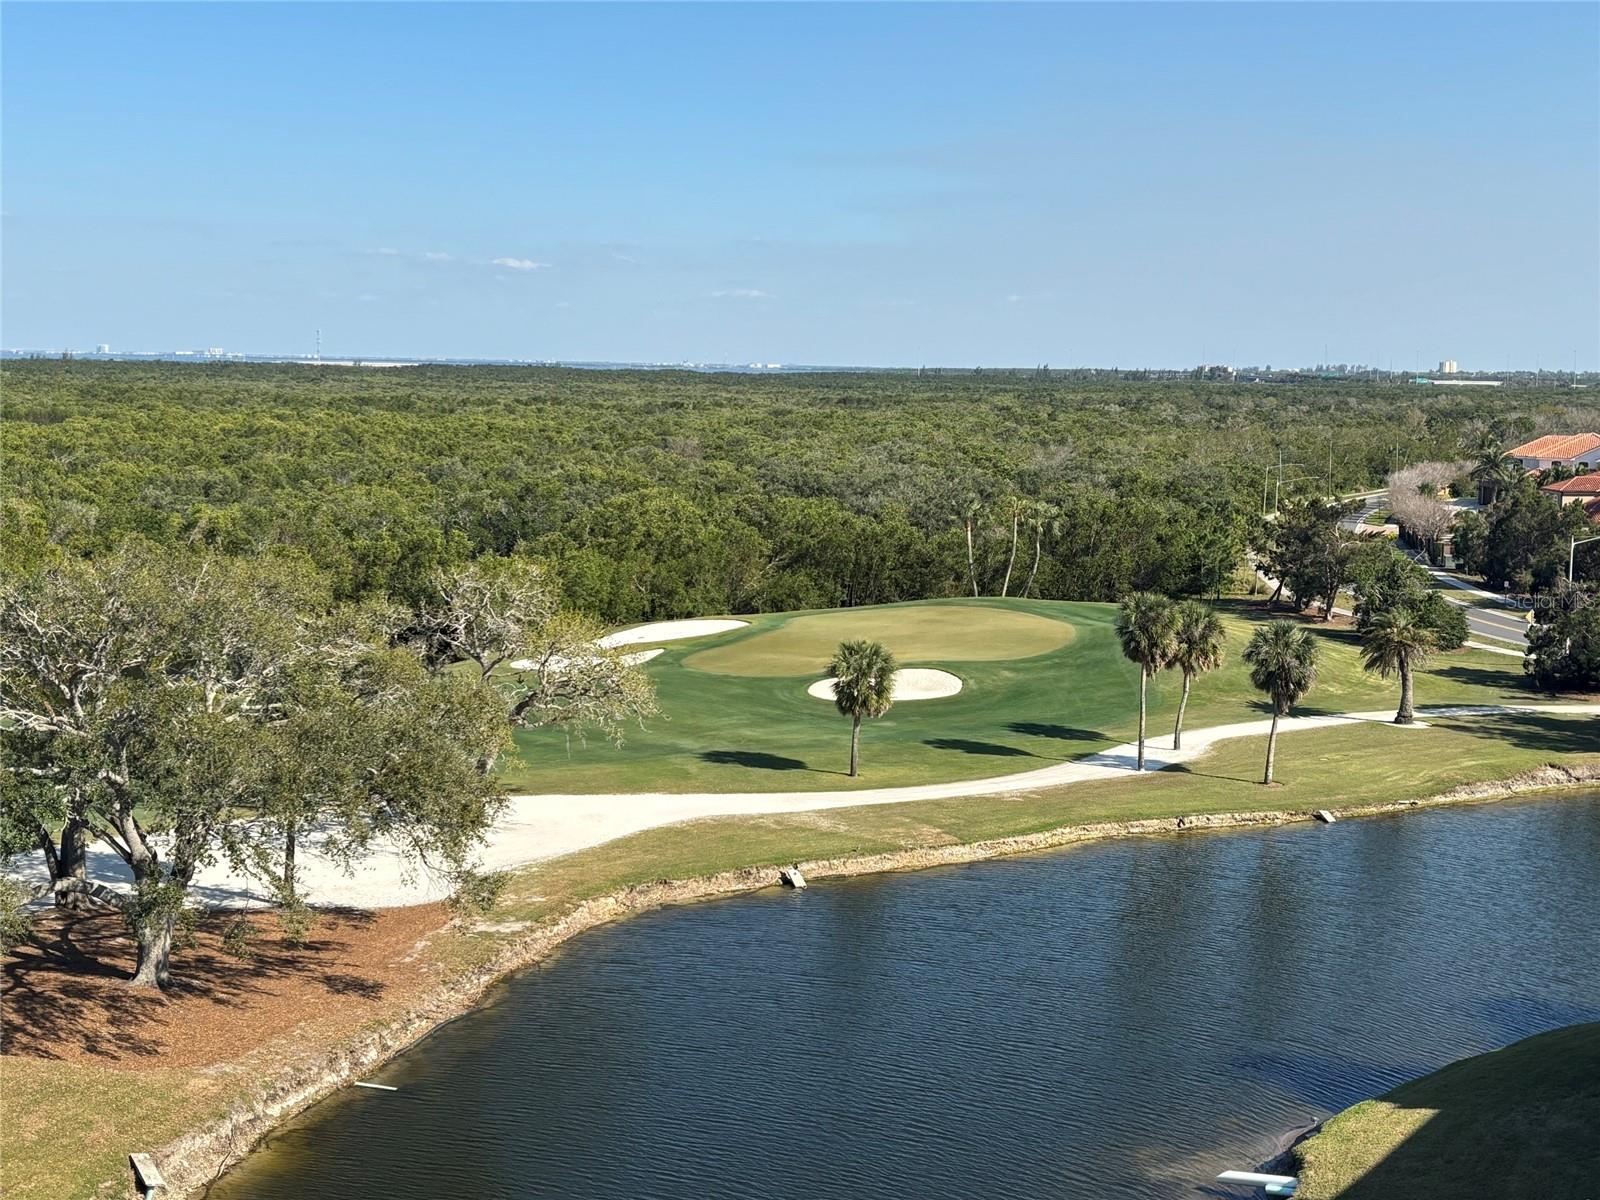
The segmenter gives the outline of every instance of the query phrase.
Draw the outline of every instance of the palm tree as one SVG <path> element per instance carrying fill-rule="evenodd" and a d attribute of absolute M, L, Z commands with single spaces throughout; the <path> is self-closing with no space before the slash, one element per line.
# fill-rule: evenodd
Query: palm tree
<path fill-rule="evenodd" d="M 852 720 L 850 763 L 850 777 L 858 776 L 860 727 L 863 718 L 876 718 L 887 712 L 892 704 L 892 683 L 897 664 L 893 656 L 881 643 L 864 640 L 852 640 L 840 644 L 828 668 L 834 680 L 835 703 L 839 712 Z"/>
<path fill-rule="evenodd" d="M 974 528 L 984 509 L 984 502 L 978 496 L 969 496 L 958 509 L 957 515 L 964 525 L 969 578 L 972 593 L 975 598 L 979 596 L 979 588 L 975 561 Z"/>
<path fill-rule="evenodd" d="M 1289 713 L 1293 705 L 1309 691 L 1316 679 L 1318 646 L 1308 629 L 1290 620 L 1274 620 L 1256 630 L 1242 656 L 1250 668 L 1252 685 L 1271 696 L 1273 710 L 1263 783 L 1272 784 L 1276 737 L 1280 717 Z"/>
<path fill-rule="evenodd" d="M 1476 460 L 1469 473 L 1471 479 L 1479 485 L 1480 495 L 1487 493 L 1487 503 L 1492 504 L 1498 499 L 1501 489 L 1515 482 L 1523 474 L 1520 461 L 1500 448 L 1496 442 L 1488 441 L 1480 447 Z"/>
<path fill-rule="evenodd" d="M 1409 724 L 1415 720 L 1413 701 L 1413 675 L 1415 668 L 1423 665 L 1436 646 L 1435 635 L 1408 609 L 1393 609 L 1379 614 L 1369 622 L 1362 635 L 1362 658 L 1364 667 L 1387 678 L 1398 674 L 1401 684 L 1401 697 L 1394 723 Z"/>
<path fill-rule="evenodd" d="M 1181 670 L 1183 680 L 1181 697 L 1174 728 L 1173 750 L 1181 749 L 1181 733 L 1193 676 L 1218 668 L 1223 662 L 1225 632 L 1221 620 L 1210 607 L 1196 600 L 1179 603 L 1175 609 L 1174 646 L 1167 665 Z"/>
<path fill-rule="evenodd" d="M 1046 501 L 1033 502 L 1027 522 L 1034 538 L 1034 552 L 1032 564 L 1022 595 L 1025 599 L 1030 596 L 1042 555 L 1042 545 L 1045 540 L 1059 537 L 1062 527 L 1062 513 L 1058 506 Z"/>
<path fill-rule="evenodd" d="M 1010 519 L 1010 551 L 1001 591 L 1002 598 L 1007 597 L 1017 554 L 1020 529 L 1024 521 L 1030 519 L 1032 502 L 1019 496 L 1009 496 L 1001 506 L 1002 516 Z"/>
<path fill-rule="evenodd" d="M 1165 665 L 1173 648 L 1174 628 L 1174 608 L 1170 599 L 1157 593 L 1137 592 L 1124 599 L 1119 608 L 1116 629 L 1125 656 L 1140 666 L 1137 770 L 1143 771 L 1145 767 L 1146 719 L 1146 690 L 1148 680 Z"/>

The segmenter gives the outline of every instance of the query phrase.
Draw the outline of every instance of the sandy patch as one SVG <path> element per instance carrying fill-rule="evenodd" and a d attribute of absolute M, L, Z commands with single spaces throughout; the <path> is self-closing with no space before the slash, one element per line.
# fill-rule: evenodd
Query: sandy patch
<path fill-rule="evenodd" d="M 923 668 L 905 668 L 895 672 L 892 684 L 892 700 L 896 702 L 936 699 L 955 695 L 962 690 L 963 684 L 959 677 L 943 670 Z M 835 698 L 834 679 L 826 678 L 813 683 L 806 689 L 809 696 L 832 702 Z"/>
<path fill-rule="evenodd" d="M 702 637 L 730 631 L 747 626 L 748 622 L 735 619 L 687 619 L 653 623 L 608 634 L 598 640 L 597 644 L 607 648 L 632 644 L 643 644 Z"/>
<path fill-rule="evenodd" d="M 352 1029 L 436 981 L 434 970 L 417 967 L 413 954 L 421 941 L 445 926 L 451 914 L 442 903 L 422 906 L 318 913 L 303 945 L 286 943 L 279 922 L 269 914 L 252 914 L 248 961 L 230 954 L 224 936 L 236 918 L 230 913 L 200 918 L 194 944 L 176 957 L 173 988 L 159 994 L 123 986 L 135 965 L 134 946 L 118 913 L 73 914 L 49 909 L 39 915 L 36 941 L 18 945 L 5 963 L 6 1053 L 118 1068 L 146 1067 L 191 1068 L 235 1059 L 241 1051 L 312 1021 L 328 1032 Z"/>

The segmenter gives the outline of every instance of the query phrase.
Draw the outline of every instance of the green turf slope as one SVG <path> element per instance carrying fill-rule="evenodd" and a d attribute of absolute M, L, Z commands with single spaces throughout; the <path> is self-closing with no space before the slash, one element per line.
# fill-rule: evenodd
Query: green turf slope
<path fill-rule="evenodd" d="M 518 755 L 503 768 L 512 791 L 549 793 L 826 790 L 950 781 L 1013 773 L 1088 754 L 1130 739 L 1136 731 L 1137 671 L 1121 654 L 1114 633 L 1115 607 L 1108 604 L 968 598 L 835 611 L 751 616 L 747 627 L 714 637 L 666 643 L 645 669 L 657 686 L 662 713 L 642 728 L 629 728 L 621 748 L 597 737 L 582 741 L 548 729 L 517 734 Z M 898 651 L 902 665 L 940 667 L 961 677 L 964 690 L 951 698 L 901 703 L 863 729 L 861 778 L 847 778 L 848 724 L 829 703 L 806 695 L 838 641 L 856 636 L 880 637 Z M 1440 655 L 1417 683 L 1418 704 L 1528 702 L 1546 698 L 1528 690 L 1517 659 L 1473 651 Z M 1251 688 L 1239 655 L 1261 613 L 1245 603 L 1221 604 L 1229 634 L 1227 664 L 1196 682 L 1188 719 L 1192 728 L 1264 716 L 1261 697 Z M 1324 648 L 1321 678 L 1300 713 L 1377 709 L 1395 703 L 1396 686 L 1361 671 L 1354 634 L 1311 623 Z M 1151 685 L 1151 734 L 1169 734 L 1179 679 L 1166 673 Z"/>
<path fill-rule="evenodd" d="M 1600 1195 L 1600 1024 L 1585 1024 L 1537 1035 L 1495 1052 L 1465 1059 L 1400 1087 L 1381 1098 L 1360 1103 L 1326 1122 L 1322 1132 L 1296 1149 L 1301 1162 L 1301 1195 L 1307 1200 L 1457 1200 L 1480 1196 L 1497 1200 L 1589 1200 Z"/>

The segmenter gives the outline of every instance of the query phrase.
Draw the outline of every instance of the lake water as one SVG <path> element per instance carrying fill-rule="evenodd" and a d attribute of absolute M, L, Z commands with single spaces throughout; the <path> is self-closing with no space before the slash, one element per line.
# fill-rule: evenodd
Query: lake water
<path fill-rule="evenodd" d="M 1208 1186 L 1218 1170 L 1249 1166 L 1273 1152 L 1279 1135 L 1445 1063 L 1559 1025 L 1600 1018 L 1600 794 L 1435 810 L 1338 824 L 1126 840 L 957 868 L 818 884 L 652 913 L 581 937 L 555 958 L 497 988 L 489 1003 L 368 1077 L 400 1091 L 344 1090 L 284 1128 L 211 1191 L 220 1200 L 293 1196 L 310 1200 L 562 1197 L 602 1200 L 806 1197 L 1001 1198 L 1222 1195 Z"/>

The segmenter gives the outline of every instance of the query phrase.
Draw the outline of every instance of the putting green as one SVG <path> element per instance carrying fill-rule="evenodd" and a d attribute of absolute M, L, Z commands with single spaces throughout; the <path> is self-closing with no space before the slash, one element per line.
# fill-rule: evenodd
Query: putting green
<path fill-rule="evenodd" d="M 1133 737 L 1137 722 L 1138 671 L 1122 654 L 1114 629 L 1116 609 L 1108 604 L 1031 600 L 947 599 L 865 609 L 748 615 L 749 627 L 669 644 L 642 669 L 655 682 L 661 713 L 627 728 L 621 746 L 548 728 L 517 731 L 517 752 L 502 765 L 502 779 L 511 792 L 548 794 L 731 791 L 795 791 L 937 783 L 1023 771 L 1102 750 Z M 879 637 L 909 666 L 943 667 L 960 676 L 962 691 L 932 703 L 902 703 L 862 727 L 862 776 L 847 777 L 850 724 L 832 705 L 806 694 L 841 639 Z M 1262 612 L 1241 601 L 1220 604 L 1228 634 L 1227 663 L 1196 681 L 1187 714 L 1193 727 L 1256 719 L 1267 713 L 1240 654 Z M 1436 655 L 1416 681 L 1418 703 L 1515 703 L 1535 698 L 1516 660 L 1470 650 Z M 1310 623 L 1324 651 L 1316 686 L 1297 713 L 1377 710 L 1395 702 L 1396 684 L 1363 671 L 1353 631 Z M 1150 684 L 1151 735 L 1166 737 L 1182 681 L 1165 671 Z"/>
<path fill-rule="evenodd" d="M 925 662 L 984 662 L 1029 658 L 1060 649 L 1074 638 L 1074 627 L 1064 620 L 986 605 L 951 604 L 919 607 L 896 606 L 839 610 L 798 616 L 728 643 L 690 654 L 683 662 L 686 667 L 715 674 L 750 677 L 822 676 L 840 642 L 861 637 L 882 642 L 902 664 Z"/>

